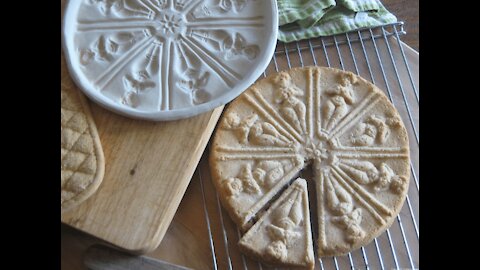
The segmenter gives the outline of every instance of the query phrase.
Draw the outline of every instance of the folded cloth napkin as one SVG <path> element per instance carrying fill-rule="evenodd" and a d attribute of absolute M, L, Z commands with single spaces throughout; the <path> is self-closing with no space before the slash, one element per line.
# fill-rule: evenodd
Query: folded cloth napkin
<path fill-rule="evenodd" d="M 279 18 L 279 28 L 278 39 L 284 42 L 288 42 L 315 37 L 332 35 L 342 33 L 361 28 L 377 26 L 395 22 L 397 21 L 396 17 L 392 14 L 383 6 L 379 0 L 278 0 Z"/>

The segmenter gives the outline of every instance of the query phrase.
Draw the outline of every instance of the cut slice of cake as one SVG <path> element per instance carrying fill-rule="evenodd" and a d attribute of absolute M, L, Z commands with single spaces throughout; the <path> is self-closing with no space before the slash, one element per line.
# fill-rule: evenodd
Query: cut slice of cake
<path fill-rule="evenodd" d="M 241 251 L 253 257 L 260 258 L 267 264 L 313 269 L 314 265 L 314 258 L 309 209 L 308 194 L 306 180 L 299 178 L 292 183 L 255 224 L 248 231 L 240 240 L 239 245 Z"/>

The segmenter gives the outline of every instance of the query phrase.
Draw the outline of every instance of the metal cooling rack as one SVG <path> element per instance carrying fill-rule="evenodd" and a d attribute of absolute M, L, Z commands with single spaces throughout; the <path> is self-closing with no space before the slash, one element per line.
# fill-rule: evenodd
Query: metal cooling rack
<path fill-rule="evenodd" d="M 313 65 L 333 67 L 351 71 L 369 80 L 384 90 L 400 114 L 406 126 L 410 140 L 411 162 L 411 180 L 405 204 L 392 226 L 370 244 L 341 257 L 327 257 L 316 261 L 316 269 L 419 269 L 419 233 L 418 229 L 419 181 L 417 176 L 419 172 L 418 153 L 419 140 L 418 133 L 419 129 L 418 118 L 419 101 L 418 88 L 418 65 L 409 64 L 413 61 L 405 51 L 410 48 L 403 46 L 399 36 L 406 34 L 401 22 L 375 28 L 370 28 L 333 36 L 318 38 L 286 44 L 279 42 L 271 62 L 263 76 L 293 67 Z M 241 234 L 221 206 L 210 179 L 207 162 L 210 149 L 209 145 L 194 176 L 199 180 L 210 250 L 212 269 L 270 269 L 270 268 L 248 258 L 239 252 L 236 245 Z"/>

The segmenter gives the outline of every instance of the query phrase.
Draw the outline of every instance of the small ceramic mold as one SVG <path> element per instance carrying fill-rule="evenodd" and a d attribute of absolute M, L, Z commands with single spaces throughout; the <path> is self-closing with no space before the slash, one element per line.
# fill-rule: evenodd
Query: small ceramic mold
<path fill-rule="evenodd" d="M 107 109 L 126 116 L 159 121 L 186 118 L 211 110 L 227 103 L 247 89 L 265 70 L 273 54 L 276 44 L 278 22 L 276 0 L 70 0 L 65 13 L 63 35 L 64 48 L 70 73 L 77 84 L 87 96 Z"/>

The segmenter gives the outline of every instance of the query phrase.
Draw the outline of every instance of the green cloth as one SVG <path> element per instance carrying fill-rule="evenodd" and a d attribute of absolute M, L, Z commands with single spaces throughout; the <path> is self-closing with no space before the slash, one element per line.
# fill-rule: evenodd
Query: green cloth
<path fill-rule="evenodd" d="M 278 0 L 279 18 L 279 28 L 278 39 L 284 42 L 290 42 L 298 40 L 321 36 L 325 36 L 343 33 L 360 28 L 371 27 L 392 23 L 397 21 L 396 17 L 386 10 L 379 0 Z"/>

